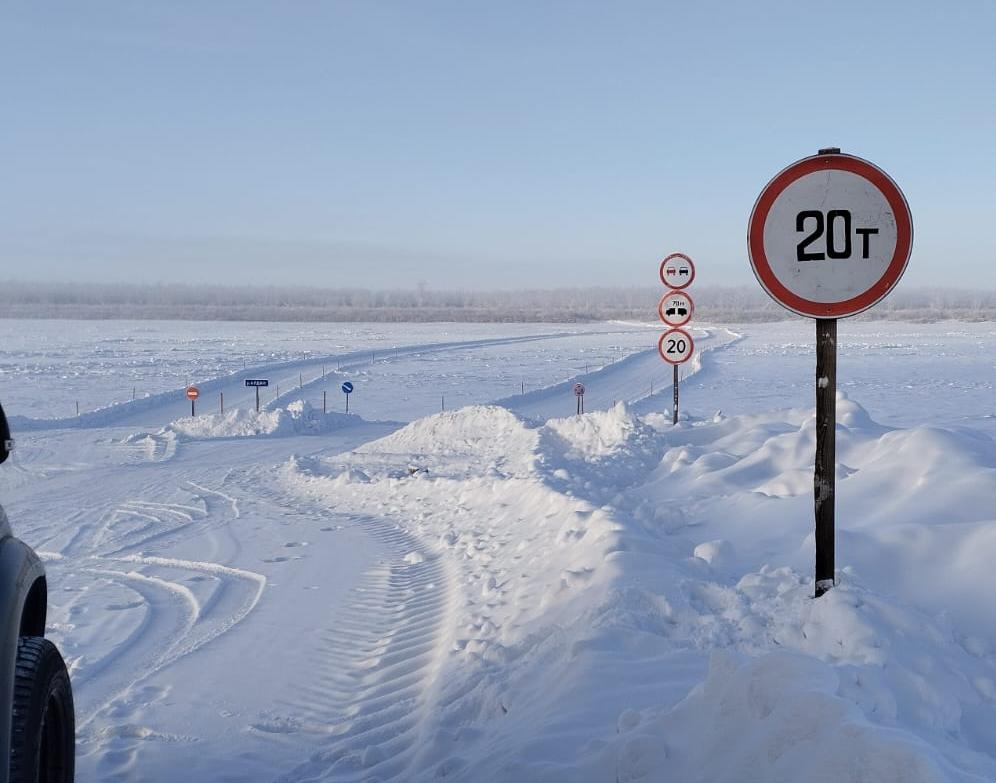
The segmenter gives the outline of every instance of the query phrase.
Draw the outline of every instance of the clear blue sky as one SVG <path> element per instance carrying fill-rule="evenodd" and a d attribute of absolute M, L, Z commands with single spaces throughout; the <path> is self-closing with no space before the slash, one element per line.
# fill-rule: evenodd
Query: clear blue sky
<path fill-rule="evenodd" d="M 745 252 L 746 223 L 757 192 L 779 168 L 824 146 L 836 145 L 885 167 L 907 193 L 917 234 L 906 284 L 996 287 L 996 2 L 958 2 L 508 2 L 349 2 L 76 0 L 3 4 L 0 19 L 0 279 L 410 287 L 423 279 L 431 288 L 655 284 L 656 261 L 665 253 L 681 249 L 697 259 L 702 283 L 753 283 Z"/>

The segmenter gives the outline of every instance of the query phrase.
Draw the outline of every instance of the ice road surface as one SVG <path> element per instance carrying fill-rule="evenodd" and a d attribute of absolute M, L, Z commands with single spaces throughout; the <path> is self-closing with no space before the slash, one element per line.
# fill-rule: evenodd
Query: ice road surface
<path fill-rule="evenodd" d="M 808 322 L 694 328 L 699 354 L 683 371 L 680 423 L 670 424 L 671 373 L 655 354 L 656 325 L 322 325 L 0 321 L 0 397 L 13 421 L 19 448 L 0 472 L 0 496 L 17 533 L 42 553 L 50 576 L 50 632 L 71 665 L 79 715 L 79 781 L 725 781 L 996 781 L 996 418 L 996 328 L 987 324 L 841 323 L 837 447 L 837 588 L 812 600 L 813 326 Z M 246 377 L 271 379 L 257 415 Z M 194 418 L 181 390 L 188 382 L 203 390 Z M 586 415 L 576 417 L 571 386 L 586 384 Z M 357 386 L 346 416 L 339 386 L 347 378 Z"/>

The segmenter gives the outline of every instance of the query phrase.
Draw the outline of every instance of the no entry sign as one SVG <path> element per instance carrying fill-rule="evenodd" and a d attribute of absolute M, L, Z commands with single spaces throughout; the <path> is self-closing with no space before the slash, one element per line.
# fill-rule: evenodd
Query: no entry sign
<path fill-rule="evenodd" d="M 911 213 L 902 191 L 886 173 L 866 160 L 834 151 L 798 160 L 776 175 L 763 189 L 754 206 L 748 227 L 748 247 L 752 267 L 761 285 L 775 301 L 797 314 L 815 318 L 840 318 L 854 315 L 875 305 L 896 285 L 906 268 L 911 251 L 913 232 Z"/>
<path fill-rule="evenodd" d="M 658 344 L 658 350 L 663 359 L 670 364 L 677 365 L 685 362 L 691 357 L 694 351 L 694 343 L 690 334 L 682 329 L 671 329 L 661 335 Z"/>
<path fill-rule="evenodd" d="M 195 386 L 191 386 L 187 387 L 186 392 L 186 397 L 192 401 L 196 400 L 199 396 L 199 389 Z"/>
<path fill-rule="evenodd" d="M 678 290 L 668 292 L 660 301 L 658 308 L 659 317 L 667 326 L 676 327 L 684 326 L 691 320 L 694 310 L 694 304 L 689 294 L 683 291 Z"/>

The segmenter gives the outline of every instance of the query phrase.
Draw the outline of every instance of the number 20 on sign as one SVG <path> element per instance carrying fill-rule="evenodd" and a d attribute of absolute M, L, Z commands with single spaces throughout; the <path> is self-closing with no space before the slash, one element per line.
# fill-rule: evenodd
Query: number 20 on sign
<path fill-rule="evenodd" d="M 682 364 L 690 358 L 694 351 L 694 342 L 690 334 L 683 329 L 675 328 L 667 331 L 662 334 L 658 342 L 658 350 L 662 358 L 667 362 L 674 365 Z"/>

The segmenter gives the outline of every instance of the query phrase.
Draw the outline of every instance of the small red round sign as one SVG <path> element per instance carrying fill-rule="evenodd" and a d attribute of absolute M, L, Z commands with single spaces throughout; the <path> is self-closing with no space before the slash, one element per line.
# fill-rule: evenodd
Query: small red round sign
<path fill-rule="evenodd" d="M 196 400 L 199 396 L 199 389 L 195 386 L 189 386 L 186 390 L 186 395 L 189 400 Z"/>
<path fill-rule="evenodd" d="M 669 330 L 661 335 L 658 344 L 659 355 L 667 362 L 675 365 L 681 364 L 690 359 L 694 351 L 694 341 L 689 333 L 683 329 L 678 328 Z"/>
<path fill-rule="evenodd" d="M 669 326 L 674 327 L 684 326 L 691 320 L 694 310 L 694 304 L 689 294 L 684 291 L 670 291 L 659 301 L 658 313 L 661 320 Z"/>
<path fill-rule="evenodd" d="M 910 209 L 899 187 L 883 170 L 856 156 L 832 152 L 802 159 L 785 168 L 764 187 L 754 206 L 748 226 L 748 248 L 752 268 L 761 286 L 776 302 L 797 314 L 815 318 L 840 318 L 854 315 L 875 305 L 889 293 L 903 275 L 911 253 L 913 232 Z"/>
<path fill-rule="evenodd" d="M 695 268 L 691 258 L 682 253 L 671 253 L 661 262 L 659 273 L 661 281 L 671 289 L 676 290 L 684 289 L 691 284 L 695 276 Z"/>

